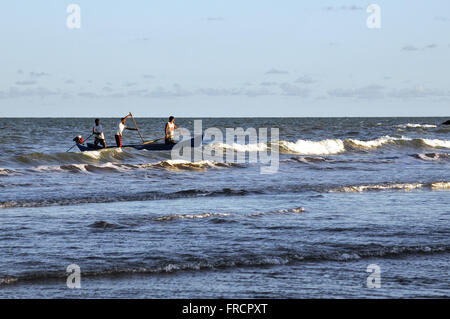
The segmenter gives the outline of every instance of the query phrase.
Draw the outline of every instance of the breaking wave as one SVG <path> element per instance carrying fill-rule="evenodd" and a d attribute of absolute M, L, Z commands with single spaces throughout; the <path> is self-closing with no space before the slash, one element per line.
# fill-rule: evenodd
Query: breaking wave
<path fill-rule="evenodd" d="M 401 128 L 435 128 L 438 126 L 434 124 L 424 124 L 410 123 L 406 123 L 408 124 L 404 124 L 396 125 L 396 127 Z"/>
<path fill-rule="evenodd" d="M 242 167 L 242 164 L 234 163 L 217 162 L 213 161 L 206 160 L 200 161 L 192 161 L 194 162 L 183 160 L 167 160 L 156 163 L 146 164 L 140 165 L 140 168 L 156 167 L 160 167 L 165 168 L 169 170 L 199 170 L 197 169 L 203 170 L 209 168 L 214 168 L 237 167 Z"/>
<path fill-rule="evenodd" d="M 80 173 L 123 172 L 133 170 L 157 168 L 163 168 L 169 170 L 203 170 L 211 168 L 242 167 L 242 164 L 234 163 L 217 162 L 205 160 L 206 161 L 192 161 L 194 162 L 183 160 L 166 160 L 153 163 L 133 164 L 125 164 L 108 162 L 101 164 L 70 164 L 62 165 L 40 166 L 27 170 L 40 173 L 38 172 L 63 172 Z"/>
<path fill-rule="evenodd" d="M 432 148 L 450 148 L 450 140 L 428 139 L 414 139 L 403 137 L 399 138 L 387 136 L 384 136 L 379 138 L 367 141 L 355 139 L 347 139 L 343 140 L 337 139 L 330 139 L 318 141 L 298 140 L 297 142 L 279 141 L 280 153 L 291 153 L 305 155 L 330 155 L 337 154 L 352 150 L 360 150 L 365 151 L 378 148 L 386 145 L 390 145 L 400 147 L 405 146 L 415 148 L 431 147 Z"/>
<path fill-rule="evenodd" d="M 0 176 L 6 176 L 14 174 L 21 174 L 25 171 L 32 172 L 50 172 L 57 171 L 77 173 L 127 171 L 132 169 L 163 168 L 170 170 L 199 170 L 232 166 L 239 167 L 243 165 L 230 163 L 207 161 L 162 160 L 154 163 L 128 164 L 123 163 L 127 158 L 135 160 L 142 157 L 151 156 L 151 154 L 131 152 L 118 150 L 106 150 L 80 153 L 58 153 L 52 154 L 36 153 L 12 157 L 8 162 L 12 168 L 8 167 L 0 168 Z M 317 141 L 300 139 L 295 142 L 283 140 L 271 143 L 241 144 L 235 143 L 231 144 L 217 143 L 204 146 L 206 150 L 222 149 L 226 151 L 247 152 L 269 151 L 276 146 L 281 154 L 318 155 L 334 155 L 352 151 L 371 151 L 382 147 L 399 148 L 406 147 L 418 149 L 434 148 L 439 149 L 450 149 L 450 140 L 400 137 L 383 136 L 372 140 L 346 139 L 326 139 Z M 26 166 L 22 168 L 15 167 L 19 164 Z"/>
<path fill-rule="evenodd" d="M 268 149 L 268 145 L 264 143 L 248 144 L 242 144 L 234 143 L 230 145 L 231 144 L 221 143 L 213 143 L 215 144 L 206 145 L 205 147 L 210 150 L 219 149 L 221 148 L 226 150 L 230 150 L 238 152 L 251 152 L 264 151 Z"/>
<path fill-rule="evenodd" d="M 206 190 L 188 189 L 175 192 L 167 192 L 153 191 L 138 193 L 121 195 L 113 194 L 102 194 L 80 197 L 75 196 L 71 197 L 60 197 L 41 199 L 24 199 L 18 200 L 0 201 L 0 208 L 34 207 L 63 206 L 77 205 L 91 203 L 108 203 L 117 202 L 140 201 L 162 200 L 183 198 L 200 197 L 240 196 L 244 196 L 250 194 L 260 194 L 265 192 L 262 190 L 252 190 L 238 189 L 222 188 L 224 189 L 212 190 L 214 191 Z"/>
<path fill-rule="evenodd" d="M 7 176 L 16 174 L 19 173 L 15 170 L 3 168 L 0 168 L 0 176 Z"/>
<path fill-rule="evenodd" d="M 422 153 L 420 154 L 413 154 L 412 156 L 418 159 L 424 160 L 427 161 L 450 160 L 450 154 L 448 153 L 426 153 L 422 154 Z"/>
<path fill-rule="evenodd" d="M 376 148 L 381 146 L 387 143 L 389 143 L 403 140 L 398 138 L 393 138 L 389 136 L 385 136 L 373 140 L 365 141 L 358 140 L 354 139 L 350 139 L 346 140 L 347 144 L 348 144 L 354 148 L 360 148 L 367 149 Z M 403 139 L 404 140 L 406 141 L 408 139 Z"/>
<path fill-rule="evenodd" d="M 13 156 L 10 161 L 21 164 L 30 165 L 48 164 L 49 163 L 60 164 L 83 163 L 94 163 L 100 161 L 110 161 L 121 160 L 134 157 L 133 153 L 124 151 L 121 149 L 106 149 L 108 150 L 85 152 L 77 152 L 55 153 L 33 153 Z"/>
<path fill-rule="evenodd" d="M 450 182 L 436 182 L 438 183 L 433 183 L 431 184 L 431 188 L 436 190 L 445 189 L 450 189 Z"/>
<path fill-rule="evenodd" d="M 306 262 L 326 262 L 330 261 L 339 262 L 348 262 L 373 258 L 402 258 L 413 255 L 427 255 L 444 254 L 450 252 L 450 247 L 446 245 L 431 245 L 401 246 L 397 245 L 385 246 L 371 244 L 369 245 L 359 245 L 352 247 L 327 250 L 316 249 L 308 250 L 295 250 L 283 252 L 276 254 L 271 253 L 260 255 L 250 252 L 245 252 L 238 256 L 234 255 L 224 256 L 219 259 L 199 257 L 194 260 L 183 260 L 165 259 L 154 262 L 147 262 L 138 266 L 132 262 L 121 266 L 107 266 L 100 270 L 83 268 L 83 277 L 92 278 L 97 278 L 123 276 L 138 274 L 147 274 L 151 275 L 176 273 L 182 271 L 206 271 L 210 270 L 249 267 L 266 267 Z M 0 286 L 42 281 L 66 279 L 67 275 L 64 271 L 47 271 L 26 273 L 13 276 L 6 276 L 0 277 Z"/>
<path fill-rule="evenodd" d="M 345 151 L 345 146 L 343 141 L 338 139 L 329 139 L 320 141 L 299 140 L 295 142 L 281 141 L 279 143 L 281 153 L 294 153 L 308 155 L 325 155 L 336 154 L 341 153 Z"/>
<path fill-rule="evenodd" d="M 207 213 L 193 214 L 174 214 L 163 216 L 156 218 L 156 221 L 170 221 L 180 219 L 202 219 L 212 217 L 223 217 L 230 216 L 230 214 L 222 213 L 213 213 L 205 212 Z"/>
<path fill-rule="evenodd" d="M 190 189 L 172 192 L 149 191 L 130 194 L 118 195 L 114 193 L 108 194 L 109 193 L 78 197 L 62 197 L 30 199 L 24 199 L 0 201 L 0 209 L 23 207 L 65 206 L 92 203 L 102 203 L 161 200 L 198 197 L 209 197 L 242 196 L 268 194 L 279 194 L 279 188 L 275 186 L 273 187 L 238 189 L 226 188 L 214 190 Z M 285 187 L 284 192 L 293 193 L 298 193 L 313 192 L 320 193 L 341 192 L 345 193 L 354 192 L 379 191 L 405 191 L 421 189 L 436 190 L 446 190 L 450 189 L 450 181 L 437 181 L 429 183 L 386 183 L 362 185 L 330 185 L 318 184 L 290 185 Z M 298 212 L 302 211 L 300 207 Z"/>
<path fill-rule="evenodd" d="M 256 212 L 249 215 L 253 217 L 257 216 L 261 216 L 271 214 L 277 214 L 296 213 L 301 213 L 305 212 L 305 208 L 303 207 L 295 207 L 297 208 L 283 209 L 266 212 Z"/>
<path fill-rule="evenodd" d="M 295 142 L 279 141 L 280 153 L 291 153 L 305 155 L 330 155 L 337 154 L 352 150 L 360 150 L 365 151 L 378 148 L 386 145 L 390 145 L 394 147 L 401 147 L 403 146 L 415 148 L 422 148 L 426 147 L 437 148 L 450 148 L 450 140 L 430 139 L 414 139 L 403 137 L 399 138 L 387 136 L 384 136 L 379 138 L 367 141 L 355 139 L 347 139 L 343 140 L 337 139 L 330 139 L 318 141 L 300 140 Z"/>
<path fill-rule="evenodd" d="M 450 140 L 429 139 L 418 139 L 420 140 L 427 145 L 432 147 L 435 148 L 450 148 Z"/>
<path fill-rule="evenodd" d="M 335 192 L 358 192 L 375 191 L 398 190 L 408 191 L 410 190 L 426 188 L 434 190 L 441 190 L 450 189 L 450 182 L 444 181 L 443 182 L 425 183 L 401 183 L 385 184 L 365 185 L 361 185 L 345 186 L 337 188 L 330 191 Z"/>

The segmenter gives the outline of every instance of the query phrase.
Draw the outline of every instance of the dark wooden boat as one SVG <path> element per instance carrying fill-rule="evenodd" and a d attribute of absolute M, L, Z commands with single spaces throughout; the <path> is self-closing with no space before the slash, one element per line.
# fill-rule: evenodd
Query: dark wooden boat
<path fill-rule="evenodd" d="M 125 148 L 130 147 L 138 150 L 159 151 L 167 151 L 172 150 L 175 145 L 184 146 L 196 147 L 201 145 L 202 141 L 202 136 L 197 136 L 192 139 L 173 144 L 157 143 L 156 142 L 144 144 L 136 144 L 124 145 L 121 147 Z M 81 152 L 89 151 L 93 151 L 104 150 L 105 148 L 99 145 L 96 146 L 92 143 L 76 143 L 76 145 Z M 113 146 L 109 146 L 106 149 L 115 149 L 119 147 Z"/>

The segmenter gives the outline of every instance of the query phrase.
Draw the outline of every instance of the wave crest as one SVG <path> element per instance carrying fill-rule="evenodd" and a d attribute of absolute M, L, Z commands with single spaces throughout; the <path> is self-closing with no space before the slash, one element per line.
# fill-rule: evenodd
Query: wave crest
<path fill-rule="evenodd" d="M 439 190 L 450 189 L 450 182 L 446 181 L 441 182 L 425 183 L 405 183 L 383 184 L 363 185 L 341 186 L 330 191 L 333 192 L 358 192 L 375 191 L 398 190 L 408 191 L 417 189 L 428 188 L 434 190 Z"/>
<path fill-rule="evenodd" d="M 450 159 L 450 154 L 448 153 L 427 153 L 423 154 L 417 154 L 411 155 L 414 157 L 421 160 L 430 161 L 443 160 Z"/>
<path fill-rule="evenodd" d="M 424 255 L 429 255 L 446 253 L 450 250 L 450 246 L 444 245 L 392 246 L 368 245 L 362 245 L 351 248 L 323 251 L 319 249 L 307 250 L 297 250 L 275 254 L 270 253 L 261 255 L 257 255 L 250 252 L 244 253 L 239 256 L 234 255 L 225 257 L 220 259 L 212 259 L 201 257 L 194 261 L 180 260 L 161 260 L 154 264 L 148 264 L 144 266 L 138 266 L 131 264 L 125 266 L 117 267 L 112 266 L 99 270 L 84 270 L 82 275 L 88 278 L 118 276 L 138 274 L 152 274 L 175 273 L 181 271 L 197 271 L 221 268 L 254 267 L 262 267 L 283 265 L 293 263 L 310 262 L 308 261 L 321 262 L 333 261 L 342 262 L 350 262 L 355 260 L 375 258 L 402 258 L 406 256 L 419 254 Z M 26 273 L 21 275 L 0 277 L 0 285 L 9 285 L 24 282 L 29 282 L 65 278 L 67 273 L 49 270 L 44 272 Z"/>
<path fill-rule="evenodd" d="M 435 128 L 438 126 L 434 124 L 423 124 L 411 123 L 407 123 L 405 124 L 396 125 L 396 127 L 401 128 Z"/>
<path fill-rule="evenodd" d="M 174 214 L 163 216 L 156 218 L 156 221 L 170 221 L 178 219 L 202 219 L 212 217 L 225 217 L 230 215 L 231 214 L 221 213 L 214 213 L 204 212 L 206 213 L 194 214 Z"/>
<path fill-rule="evenodd" d="M 343 141 L 339 139 L 329 139 L 325 140 L 319 141 L 301 140 L 297 140 L 294 144 L 294 142 L 282 141 L 279 142 L 280 152 L 289 153 L 293 153 L 307 155 L 328 155 L 341 153 L 345 151 L 345 147 Z"/>

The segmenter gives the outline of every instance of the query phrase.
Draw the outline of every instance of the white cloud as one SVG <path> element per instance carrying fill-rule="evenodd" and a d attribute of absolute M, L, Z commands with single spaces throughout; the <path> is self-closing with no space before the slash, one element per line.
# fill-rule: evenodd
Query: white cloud
<path fill-rule="evenodd" d="M 245 96 L 252 97 L 268 95 L 274 95 L 270 91 L 265 88 L 248 89 L 246 88 L 229 88 L 225 89 L 221 88 L 217 89 L 218 88 L 200 88 L 195 92 L 200 95 L 213 96 Z"/>
<path fill-rule="evenodd" d="M 369 100 L 386 98 L 399 99 L 428 98 L 450 98 L 450 91 L 448 91 L 437 89 L 430 89 L 420 85 L 412 88 L 392 89 L 388 91 L 385 87 L 378 85 L 370 85 L 364 87 L 353 89 L 336 89 L 328 91 L 328 95 L 332 97 L 340 98 L 361 99 L 365 99 Z"/>
<path fill-rule="evenodd" d="M 330 96 L 340 98 L 345 98 L 366 99 L 377 99 L 385 97 L 383 92 L 384 87 L 379 85 L 369 85 L 364 87 L 352 89 L 339 89 L 329 90 L 328 93 Z"/>
<path fill-rule="evenodd" d="M 404 51 L 418 51 L 428 49 L 434 49 L 438 47 L 438 45 L 434 43 L 433 43 L 426 45 L 421 48 L 413 45 L 407 45 L 403 46 L 401 50 Z"/>
<path fill-rule="evenodd" d="M 267 75 L 274 75 L 285 74 L 289 74 L 289 72 L 284 70 L 281 70 L 273 68 L 264 73 Z"/>
<path fill-rule="evenodd" d="M 263 81 L 265 82 L 261 82 L 260 85 L 263 86 L 273 86 L 278 85 L 278 82 L 271 82 Z"/>
<path fill-rule="evenodd" d="M 301 76 L 294 81 L 296 83 L 306 84 L 310 84 L 314 83 L 314 81 L 311 77 L 307 75 L 302 75 L 304 76 Z"/>
<path fill-rule="evenodd" d="M 206 20 L 209 21 L 213 21 L 211 22 L 218 21 L 225 21 L 225 18 L 219 16 L 217 17 L 207 17 Z"/>
<path fill-rule="evenodd" d="M 304 97 L 308 97 L 310 94 L 310 90 L 308 89 L 301 88 L 297 86 L 287 83 L 283 83 L 279 85 L 279 87 L 282 91 L 282 95 L 295 96 Z"/>
<path fill-rule="evenodd" d="M 77 94 L 79 97 L 88 98 L 99 98 L 102 96 L 94 92 L 80 92 Z"/>
<path fill-rule="evenodd" d="M 30 74 L 29 72 L 30 76 L 35 78 L 40 77 L 50 76 L 50 74 L 43 72 L 30 72 Z"/>
<path fill-rule="evenodd" d="M 37 83 L 36 81 L 16 81 L 15 84 L 18 85 L 22 85 L 20 86 L 27 85 L 33 85 Z"/>
<path fill-rule="evenodd" d="M 344 5 L 342 6 L 329 6 L 324 8 L 325 11 L 359 11 L 364 10 L 364 8 L 360 6 L 354 5 Z"/>
<path fill-rule="evenodd" d="M 404 45 L 406 46 L 402 47 L 402 51 L 417 51 L 420 50 L 416 47 L 412 45 Z"/>
<path fill-rule="evenodd" d="M 391 91 L 388 96 L 395 98 L 410 99 L 414 98 L 435 97 L 450 97 L 450 91 L 449 91 L 434 89 L 425 88 L 424 86 L 420 85 L 415 87 L 411 88 L 396 89 Z"/>
<path fill-rule="evenodd" d="M 10 90 L 4 91 L 0 91 L 0 99 L 9 99 L 29 97 L 38 97 L 43 98 L 51 96 L 67 96 L 67 94 L 63 94 L 58 90 L 51 90 L 47 88 L 42 87 L 22 89 L 13 87 L 12 87 L 8 89 Z"/>

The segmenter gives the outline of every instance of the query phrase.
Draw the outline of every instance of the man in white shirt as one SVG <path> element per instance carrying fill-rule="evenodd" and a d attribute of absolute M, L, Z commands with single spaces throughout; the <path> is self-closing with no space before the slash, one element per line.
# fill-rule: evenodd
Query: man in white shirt
<path fill-rule="evenodd" d="M 178 128 L 175 124 L 174 121 L 174 117 L 170 115 L 169 120 L 166 124 L 165 129 L 165 144 L 175 144 L 174 137 L 174 130 Z"/>
<path fill-rule="evenodd" d="M 102 126 L 99 119 L 95 119 L 95 125 L 93 128 L 93 134 L 95 137 L 94 145 L 96 146 L 100 143 L 103 147 L 104 148 L 106 148 L 106 144 L 105 137 L 104 135 Z"/>
<path fill-rule="evenodd" d="M 120 119 L 122 120 L 118 123 L 116 132 L 115 137 L 117 147 L 122 147 L 122 134 L 125 129 L 130 130 L 138 130 L 135 128 L 133 128 L 125 126 L 125 125 L 127 118 L 131 116 L 131 114 L 129 114 L 125 117 Z"/>

